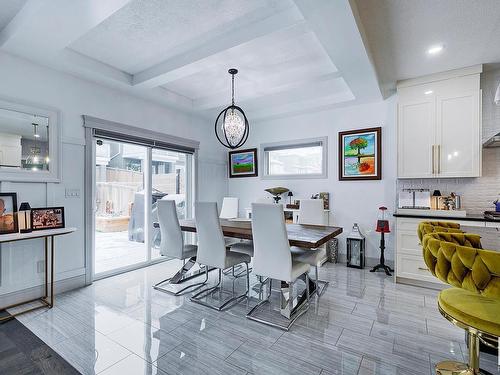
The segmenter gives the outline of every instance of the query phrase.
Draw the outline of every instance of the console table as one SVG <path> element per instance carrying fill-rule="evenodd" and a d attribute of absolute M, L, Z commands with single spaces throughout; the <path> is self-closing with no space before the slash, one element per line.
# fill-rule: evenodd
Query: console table
<path fill-rule="evenodd" d="M 43 298 L 41 297 L 18 303 L 10 306 L 0 307 L 0 310 L 17 307 L 25 304 L 39 301 L 41 305 L 30 308 L 2 318 L 0 318 L 0 322 L 31 311 L 42 308 L 52 308 L 54 304 L 54 252 L 55 248 L 54 239 L 55 237 L 71 233 L 76 231 L 76 228 L 63 228 L 59 229 L 51 229 L 35 231 L 28 233 L 16 233 L 0 235 L 0 243 L 16 242 L 18 241 L 42 238 L 44 239 L 45 267 L 45 286 Z M 48 255 L 49 249 L 49 241 L 50 243 L 50 282 L 49 279 L 49 259 Z M 49 285 L 50 287 L 50 294 L 49 291 Z"/>

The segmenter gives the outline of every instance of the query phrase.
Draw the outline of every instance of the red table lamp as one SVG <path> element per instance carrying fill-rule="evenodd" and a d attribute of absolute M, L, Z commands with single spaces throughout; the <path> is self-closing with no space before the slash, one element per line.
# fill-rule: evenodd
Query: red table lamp
<path fill-rule="evenodd" d="M 390 233 L 389 221 L 386 219 L 386 215 L 387 207 L 381 206 L 383 207 L 379 207 L 379 212 L 377 221 L 376 232 L 381 233 L 380 250 L 381 248 L 380 263 L 371 269 L 370 272 L 375 272 L 380 269 L 385 271 L 386 275 L 390 276 L 393 271 L 389 266 L 385 265 L 385 258 L 384 254 L 385 246 L 385 233 Z"/>

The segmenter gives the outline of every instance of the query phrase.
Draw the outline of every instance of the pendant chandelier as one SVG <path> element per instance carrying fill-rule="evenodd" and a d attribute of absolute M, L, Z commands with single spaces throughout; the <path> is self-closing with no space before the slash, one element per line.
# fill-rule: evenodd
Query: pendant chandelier
<path fill-rule="evenodd" d="M 241 147 L 247 140 L 249 132 L 249 126 L 247 118 L 244 112 L 240 107 L 235 105 L 234 96 L 234 76 L 238 73 L 238 69 L 229 69 L 228 73 L 232 75 L 232 100 L 231 105 L 227 107 L 219 113 L 215 122 L 215 133 L 217 138 L 222 145 L 230 149 L 235 149 Z"/>

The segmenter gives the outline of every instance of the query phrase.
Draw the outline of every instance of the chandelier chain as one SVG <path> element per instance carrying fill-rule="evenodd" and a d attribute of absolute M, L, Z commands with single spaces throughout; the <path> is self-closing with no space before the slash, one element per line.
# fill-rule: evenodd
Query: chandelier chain
<path fill-rule="evenodd" d="M 234 74 L 232 74 L 232 105 L 234 106 L 235 103 L 234 98 Z"/>

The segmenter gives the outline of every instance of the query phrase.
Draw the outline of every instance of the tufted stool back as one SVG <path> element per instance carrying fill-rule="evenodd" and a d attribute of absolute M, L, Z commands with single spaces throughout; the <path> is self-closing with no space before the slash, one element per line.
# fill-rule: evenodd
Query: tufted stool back
<path fill-rule="evenodd" d="M 472 234 L 454 233 L 431 233 L 424 236 L 423 241 L 423 253 L 425 262 L 434 276 L 451 285 L 460 288 L 492 298 L 500 298 L 500 252 L 480 249 L 480 236 Z"/>
<path fill-rule="evenodd" d="M 451 222 L 431 221 L 424 221 L 420 222 L 418 227 L 417 232 L 420 242 L 422 242 L 423 236 L 426 234 L 437 232 L 465 233 L 460 229 L 460 224 Z"/>

